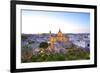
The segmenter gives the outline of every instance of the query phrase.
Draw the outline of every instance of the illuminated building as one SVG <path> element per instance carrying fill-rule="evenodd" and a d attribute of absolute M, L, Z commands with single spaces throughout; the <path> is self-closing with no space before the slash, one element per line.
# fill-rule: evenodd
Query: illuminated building
<path fill-rule="evenodd" d="M 60 43 L 60 45 L 61 47 L 63 42 L 64 43 L 66 44 L 69 40 L 69 39 L 66 35 L 66 38 L 61 31 L 59 28 L 58 34 L 57 32 L 56 36 L 53 36 L 50 30 L 49 36 L 50 34 L 49 40 L 50 44 L 50 48 L 54 48 L 56 46 L 54 45 L 56 42 Z"/>

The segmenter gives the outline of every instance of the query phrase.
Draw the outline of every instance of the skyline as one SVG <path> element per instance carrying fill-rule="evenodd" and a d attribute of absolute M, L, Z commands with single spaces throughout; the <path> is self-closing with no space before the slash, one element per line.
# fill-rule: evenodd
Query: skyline
<path fill-rule="evenodd" d="M 22 33 L 30 34 L 34 33 L 32 34 L 37 33 L 48 33 L 50 31 L 53 33 L 57 33 L 59 30 L 60 28 L 62 32 L 65 33 L 89 33 L 90 31 L 90 13 L 87 13 L 83 12 L 85 13 L 80 12 L 82 13 L 76 12 L 64 12 L 58 11 L 60 12 L 52 11 L 53 12 L 49 11 L 38 11 L 26 10 L 22 10 Z"/>

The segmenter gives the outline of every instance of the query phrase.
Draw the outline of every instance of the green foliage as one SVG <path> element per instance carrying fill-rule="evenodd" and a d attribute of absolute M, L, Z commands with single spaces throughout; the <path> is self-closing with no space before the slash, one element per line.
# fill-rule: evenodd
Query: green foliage
<path fill-rule="evenodd" d="M 45 60 L 46 61 L 64 61 L 65 60 L 65 56 L 61 54 L 51 54 L 47 56 Z"/>
<path fill-rule="evenodd" d="M 39 46 L 39 48 L 44 48 L 45 49 L 49 47 L 47 46 L 49 46 L 47 42 L 41 42 Z"/>
<path fill-rule="evenodd" d="M 89 53 L 81 49 L 77 48 L 78 49 L 68 49 L 68 53 L 67 51 L 66 55 L 67 56 L 66 60 L 76 60 L 89 59 L 90 55 L 89 57 Z"/>
<path fill-rule="evenodd" d="M 41 55 L 35 56 L 35 54 L 32 58 L 32 62 L 39 62 L 52 61 L 64 61 L 66 58 L 66 56 L 61 54 L 53 54 L 49 55 L 43 54 Z"/>
<path fill-rule="evenodd" d="M 28 43 L 31 44 L 35 43 L 35 41 L 30 41 L 29 39 Z"/>
<path fill-rule="evenodd" d="M 26 40 L 27 38 L 27 36 L 23 35 L 21 36 L 22 40 Z"/>
<path fill-rule="evenodd" d="M 25 49 L 22 54 L 23 58 L 22 57 L 22 62 L 40 62 L 53 61 L 64 61 L 77 60 L 83 60 L 90 59 L 90 54 L 87 52 L 79 48 L 70 49 L 66 49 L 66 53 L 65 54 L 59 53 L 53 53 L 47 54 L 46 49 L 44 49 L 42 48 L 44 47 L 40 48 L 41 49 L 39 53 L 40 54 L 35 55 L 31 55 L 31 51 L 27 51 L 29 50 L 25 51 Z M 23 47 L 28 48 L 26 46 Z M 45 48 L 47 48 L 46 46 Z M 25 52 L 25 53 L 24 54 L 24 52 Z"/>

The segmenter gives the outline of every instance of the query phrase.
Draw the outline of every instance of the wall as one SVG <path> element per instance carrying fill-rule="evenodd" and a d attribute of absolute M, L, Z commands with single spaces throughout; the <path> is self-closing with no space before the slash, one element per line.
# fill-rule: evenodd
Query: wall
<path fill-rule="evenodd" d="M 0 0 L 0 73 L 10 73 L 10 0 Z M 99 73 L 100 71 L 100 56 L 99 58 L 100 54 L 100 48 L 99 50 L 100 46 L 100 40 L 99 42 L 100 38 L 100 32 L 99 34 L 100 29 L 99 27 L 100 27 L 99 23 L 100 24 L 99 18 L 100 20 L 100 1 L 98 0 L 33 0 L 36 1 L 42 1 L 55 2 L 70 3 L 85 4 L 95 5 L 98 4 L 98 66 L 97 68 L 92 68 L 78 69 L 63 70 L 48 71 L 36 72 L 33 73 L 56 73 L 54 72 L 63 73 L 72 73 L 76 72 L 77 73 Z M 33 72 L 28 72 L 31 73 Z"/>

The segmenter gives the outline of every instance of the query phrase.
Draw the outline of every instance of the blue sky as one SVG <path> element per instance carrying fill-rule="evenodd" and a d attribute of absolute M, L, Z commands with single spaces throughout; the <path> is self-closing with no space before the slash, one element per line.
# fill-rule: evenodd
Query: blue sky
<path fill-rule="evenodd" d="M 83 12 L 85 13 L 79 12 L 81 13 L 77 12 L 64 12 L 58 11 L 60 12 L 56 11 L 58 12 L 54 11 L 38 11 L 26 10 L 22 10 L 22 33 L 48 33 L 51 29 L 52 33 L 56 33 L 59 29 L 61 29 L 63 33 L 89 33 L 90 31 L 90 13 L 89 13 Z M 26 30 L 26 28 L 29 28 L 29 30 Z"/>

